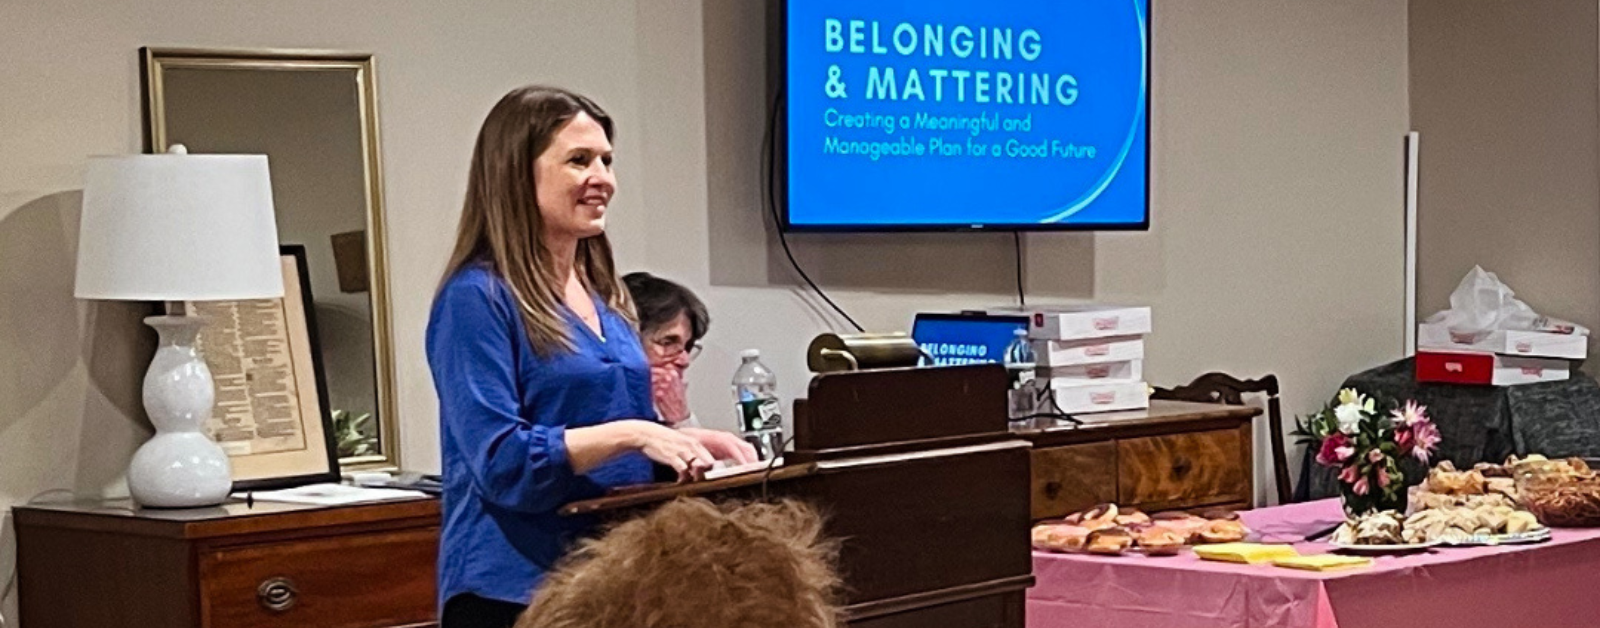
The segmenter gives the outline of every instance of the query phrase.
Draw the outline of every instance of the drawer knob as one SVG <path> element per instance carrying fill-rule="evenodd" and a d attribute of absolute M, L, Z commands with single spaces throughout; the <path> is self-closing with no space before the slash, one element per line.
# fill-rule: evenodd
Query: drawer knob
<path fill-rule="evenodd" d="M 1189 474 L 1193 467 L 1192 463 L 1188 458 L 1179 456 L 1173 463 L 1172 468 L 1174 478 L 1179 479 L 1183 479 Z"/>
<path fill-rule="evenodd" d="M 274 577 L 263 581 L 258 587 L 257 593 L 258 601 L 264 609 L 275 612 L 284 612 L 295 606 L 298 592 L 292 580 L 284 577 Z"/>

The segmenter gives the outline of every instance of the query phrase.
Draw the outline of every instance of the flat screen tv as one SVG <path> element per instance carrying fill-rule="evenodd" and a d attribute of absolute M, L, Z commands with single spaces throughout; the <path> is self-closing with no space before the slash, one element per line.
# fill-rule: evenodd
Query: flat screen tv
<path fill-rule="evenodd" d="M 773 65 L 780 92 L 774 116 L 774 183 L 784 228 L 796 231 L 1042 230 L 1135 230 L 1148 228 L 1150 37 L 1149 0 L 787 0 L 773 12 Z"/>

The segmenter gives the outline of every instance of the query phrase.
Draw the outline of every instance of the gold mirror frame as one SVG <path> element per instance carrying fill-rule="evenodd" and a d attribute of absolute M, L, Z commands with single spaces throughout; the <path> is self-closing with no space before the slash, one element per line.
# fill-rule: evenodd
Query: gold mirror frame
<path fill-rule="evenodd" d="M 366 261 L 368 265 L 376 409 L 378 413 L 380 454 L 339 458 L 342 471 L 399 469 L 400 465 L 400 433 L 395 400 L 390 296 L 387 272 L 382 170 L 374 55 L 363 53 L 303 50 L 238 50 L 162 48 L 142 48 L 141 53 L 146 113 L 145 118 L 146 152 L 153 152 L 168 145 L 164 81 L 164 73 L 170 69 L 225 69 L 281 71 L 352 71 L 357 84 L 366 191 Z"/>

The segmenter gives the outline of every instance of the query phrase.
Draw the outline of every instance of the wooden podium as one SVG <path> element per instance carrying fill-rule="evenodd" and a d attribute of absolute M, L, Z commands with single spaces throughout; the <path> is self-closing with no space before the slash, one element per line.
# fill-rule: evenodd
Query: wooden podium
<path fill-rule="evenodd" d="M 686 485 L 656 485 L 568 505 L 562 512 L 569 515 L 598 515 L 612 520 L 633 516 L 662 501 L 689 494 L 715 499 L 797 498 L 818 507 L 827 518 L 826 534 L 842 541 L 840 567 L 845 585 L 846 617 L 851 626 L 878 628 L 937 626 L 944 628 L 1023 627 L 1025 590 L 1032 584 L 1029 532 L 1029 443 L 1007 432 L 1006 398 L 1007 374 L 1002 366 L 992 364 L 823 374 L 813 378 L 806 399 L 795 401 L 792 450 L 772 473 L 757 473 Z"/>

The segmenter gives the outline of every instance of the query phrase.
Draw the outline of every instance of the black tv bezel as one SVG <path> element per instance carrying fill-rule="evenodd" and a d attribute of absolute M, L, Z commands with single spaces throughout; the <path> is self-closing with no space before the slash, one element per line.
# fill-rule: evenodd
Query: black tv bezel
<path fill-rule="evenodd" d="M 763 131 L 771 135 L 770 154 L 762 156 L 771 161 L 773 172 L 770 185 L 774 187 L 772 201 L 777 207 L 779 229 L 792 233 L 938 233 L 981 232 L 1078 232 L 1113 231 L 1130 232 L 1149 231 L 1151 222 L 1151 97 L 1154 85 L 1153 37 L 1154 33 L 1154 0 L 1145 0 L 1147 33 L 1145 55 L 1148 71 L 1145 93 L 1144 158 L 1145 165 L 1143 218 L 1141 222 L 1101 223 L 1004 223 L 982 224 L 931 223 L 915 224 L 797 224 L 790 220 L 787 151 L 787 101 L 784 95 L 788 83 L 787 48 L 787 0 L 774 0 L 767 5 L 767 99 L 777 111 L 768 112 L 772 128 Z"/>

